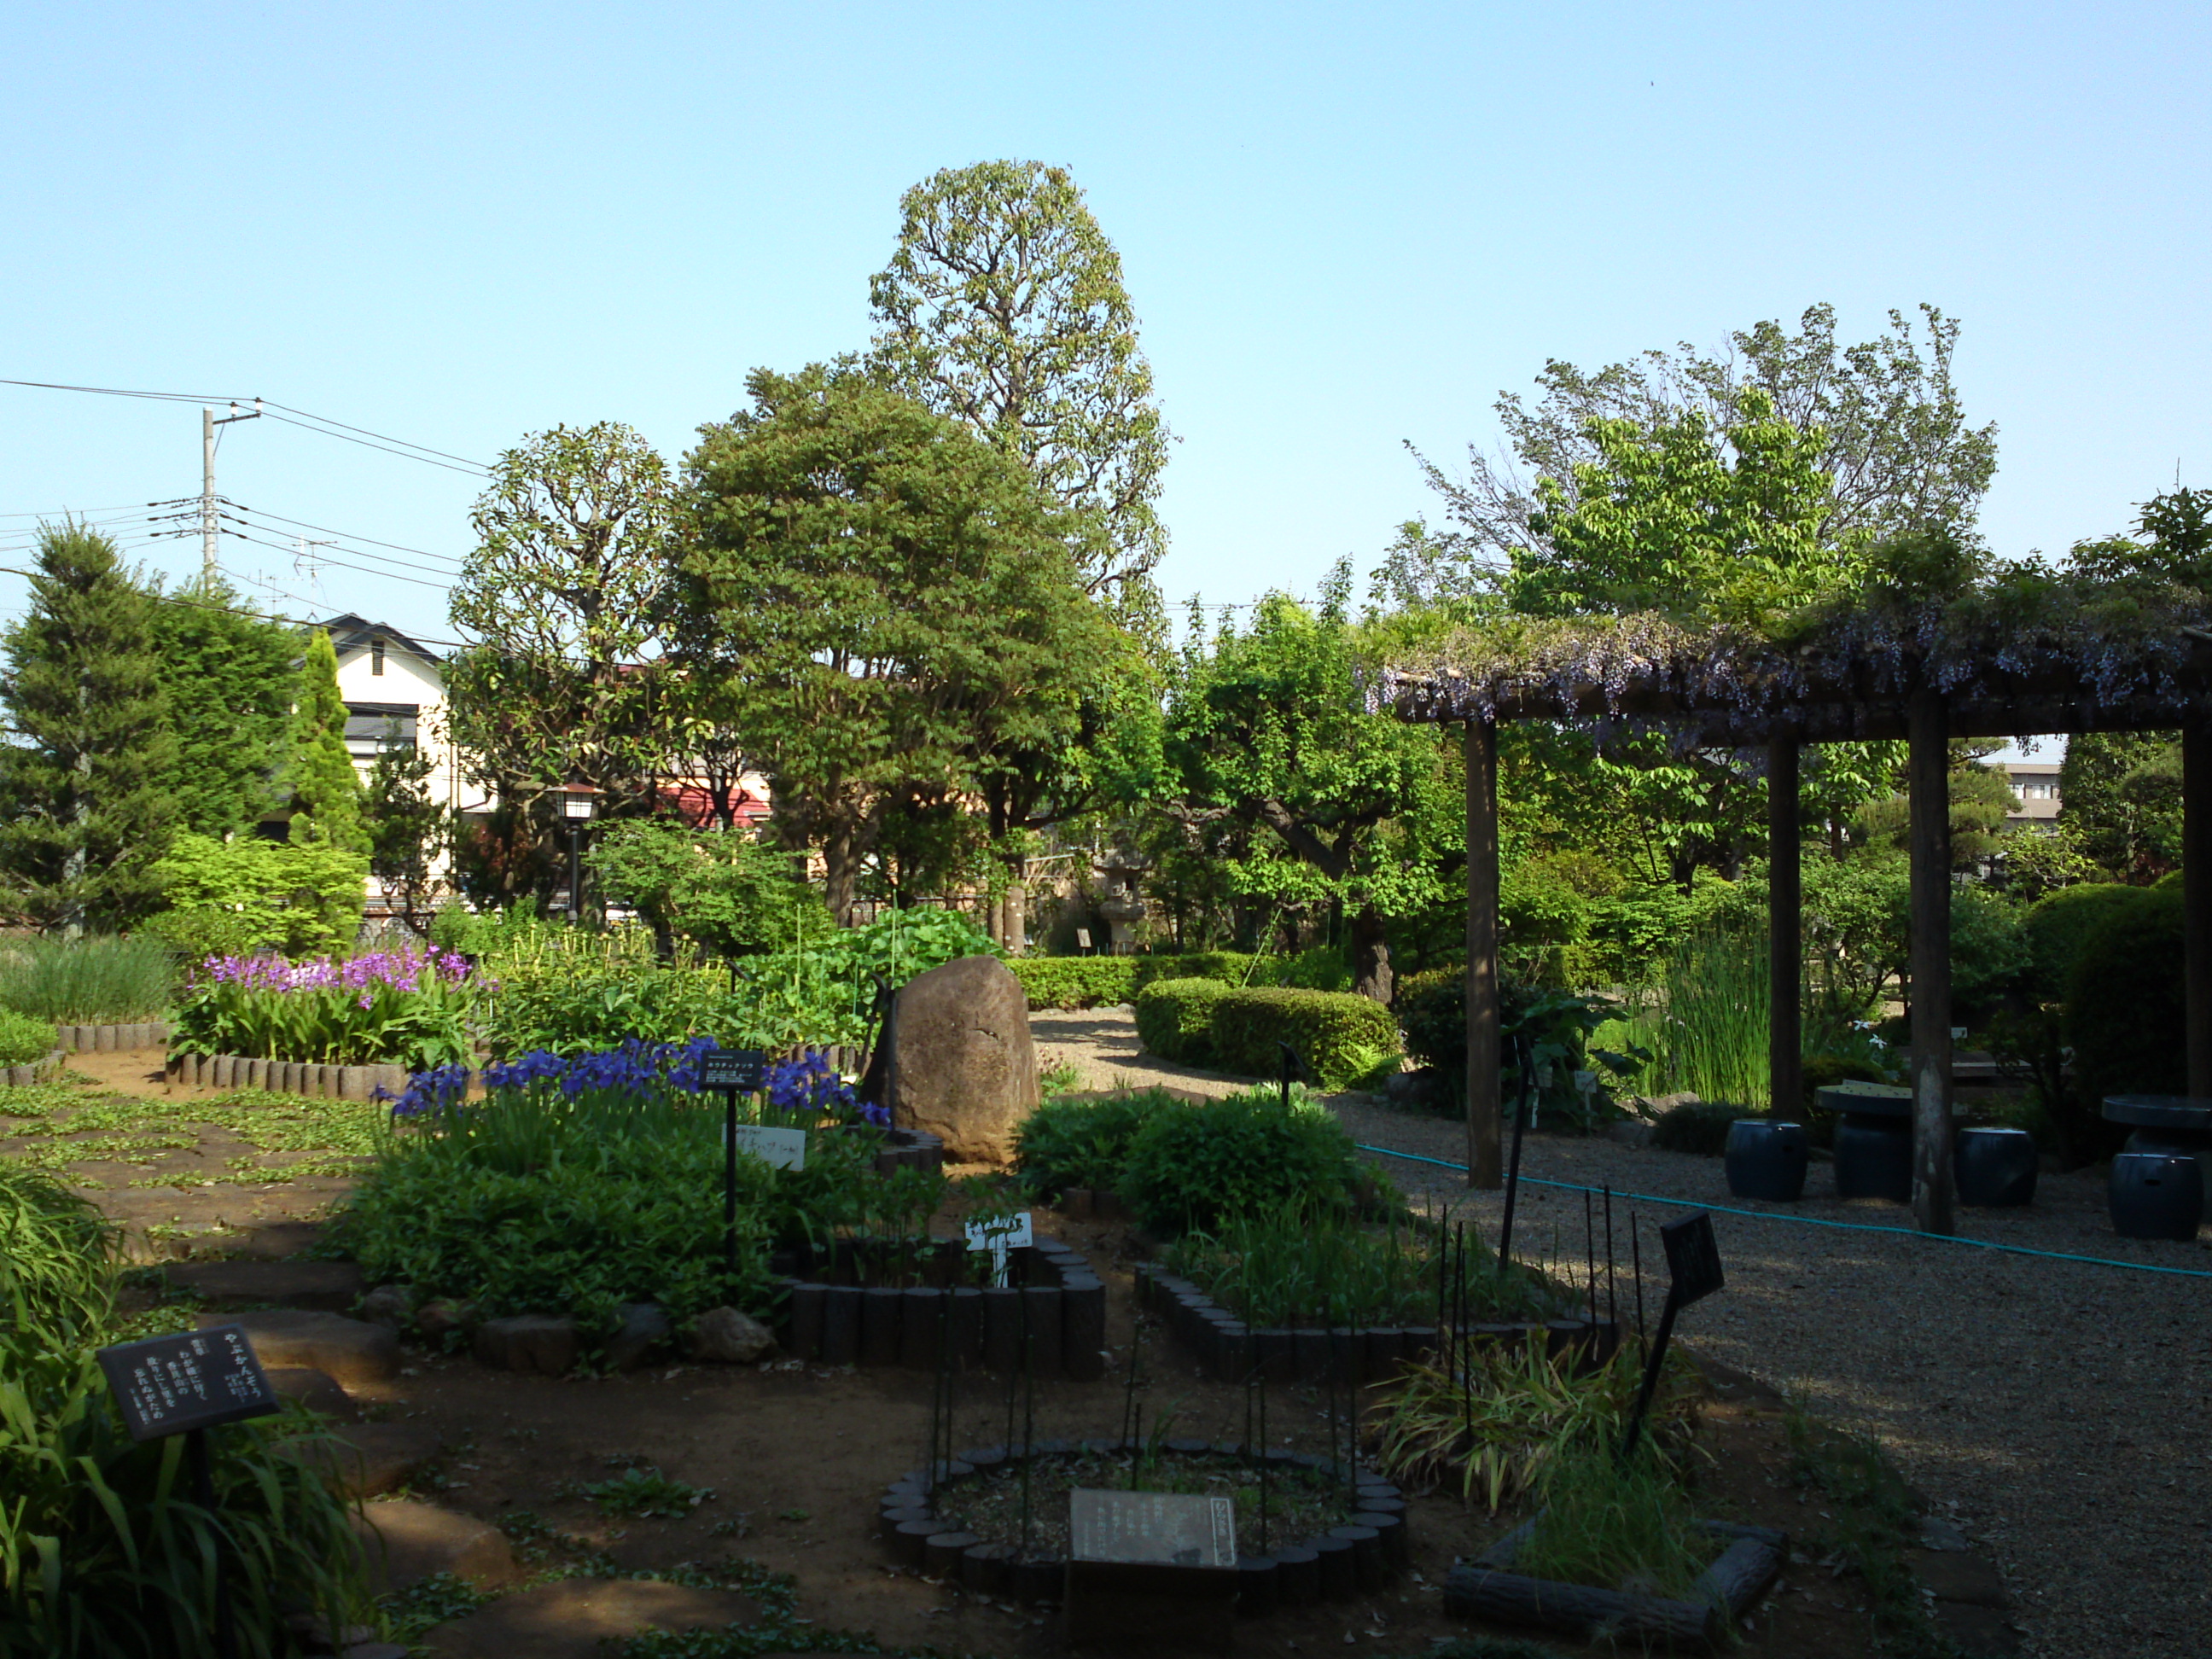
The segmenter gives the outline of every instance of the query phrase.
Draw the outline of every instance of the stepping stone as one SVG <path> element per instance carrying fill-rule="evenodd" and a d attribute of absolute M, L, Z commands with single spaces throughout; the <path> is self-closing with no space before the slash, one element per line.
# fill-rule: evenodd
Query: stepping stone
<path fill-rule="evenodd" d="M 399 1374 L 400 1352 L 397 1334 L 388 1328 L 327 1312 L 296 1310 L 254 1311 L 202 1315 L 197 1322 L 199 1329 L 235 1323 L 243 1327 L 263 1367 L 304 1367 L 323 1370 L 346 1389 L 390 1381 Z"/>
<path fill-rule="evenodd" d="M 422 1637 L 422 1645 L 442 1659 L 506 1659 L 526 1654 L 532 1659 L 599 1659 L 603 1640 L 628 1638 L 650 1628 L 679 1632 L 757 1623 L 760 1605 L 738 1592 L 689 1588 L 660 1581 L 570 1579 L 512 1594 L 470 1615 L 434 1628 Z"/>
<path fill-rule="evenodd" d="M 2002 1612 L 2011 1605 L 1998 1573 L 1990 1563 L 1969 1553 L 1917 1551 L 1909 1558 L 1914 1574 L 1939 1600 L 1977 1606 Z"/>
<path fill-rule="evenodd" d="M 506 1538 L 495 1528 L 475 1518 L 415 1500 L 390 1500 L 366 1504 L 353 1523 L 363 1553 L 372 1594 L 385 1595 L 441 1572 L 450 1572 L 482 1589 L 498 1589 L 520 1576 Z"/>
<path fill-rule="evenodd" d="M 346 1424 L 360 1422 L 361 1410 L 333 1377 L 317 1369 L 301 1367 L 264 1367 L 264 1372 L 272 1391 L 280 1396 L 294 1400 L 318 1413 Z"/>
<path fill-rule="evenodd" d="M 443 1449 L 443 1438 L 433 1429 L 414 1424 L 358 1424 L 341 1430 L 328 1440 L 295 1440 L 285 1444 L 285 1454 L 316 1470 L 344 1498 L 363 1499 L 379 1497 L 404 1485 Z"/>
<path fill-rule="evenodd" d="M 228 1257 L 275 1261 L 294 1257 L 324 1240 L 325 1230 L 324 1224 L 317 1221 L 287 1220 L 253 1224 L 229 1238 L 223 1254 Z"/>
<path fill-rule="evenodd" d="M 193 1292 L 214 1306 L 266 1306 L 272 1304 L 287 1308 L 342 1313 L 350 1310 L 366 1288 L 360 1268 L 352 1262 L 248 1260 L 198 1261 L 172 1264 L 162 1273 L 170 1288 Z"/>

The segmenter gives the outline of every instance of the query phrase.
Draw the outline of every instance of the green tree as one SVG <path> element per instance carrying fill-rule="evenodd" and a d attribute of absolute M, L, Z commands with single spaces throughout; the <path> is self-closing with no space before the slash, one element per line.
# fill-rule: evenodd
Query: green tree
<path fill-rule="evenodd" d="M 170 908 L 153 918 L 149 928 L 191 957 L 276 949 L 292 956 L 344 950 L 357 936 L 364 908 L 366 860 L 360 854 L 327 842 L 280 843 L 249 835 L 226 842 L 186 832 L 179 836 L 154 871 Z"/>
<path fill-rule="evenodd" d="M 336 653 L 326 631 L 318 629 L 310 634 L 299 670 L 297 705 L 293 718 L 292 757 L 287 776 L 291 793 L 291 839 L 302 844 L 324 843 L 361 855 L 369 851 L 369 837 L 362 819 L 362 788 L 344 739 L 347 710 L 337 689 Z"/>
<path fill-rule="evenodd" d="M 939 172 L 903 195 L 898 246 L 887 268 L 871 281 L 871 303 L 878 325 L 871 361 L 893 384 L 936 410 L 963 422 L 1023 463 L 1063 506 L 1088 514 L 1079 557 L 1085 587 L 1146 612 L 1152 607 L 1149 574 L 1165 550 L 1166 533 L 1155 509 L 1169 442 L 1116 254 L 1066 170 L 1033 161 L 998 161 Z"/>
<path fill-rule="evenodd" d="M 1954 868 L 1966 870 L 2002 850 L 2007 839 L 2006 817 L 2018 805 L 2006 775 L 1974 759 L 1958 757 L 1949 772 L 1948 791 L 1950 842 Z M 1863 838 L 1901 853 L 1909 848 L 1910 799 L 1901 792 L 1863 805 L 1856 815 Z"/>
<path fill-rule="evenodd" d="M 363 811 L 368 845 L 368 871 L 396 907 L 404 926 L 418 937 L 428 938 L 441 884 L 434 872 L 451 841 L 450 815 L 434 799 L 428 784 L 435 767 L 416 744 L 399 738 L 395 732 L 380 745 L 368 785 Z"/>
<path fill-rule="evenodd" d="M 2059 773 L 2060 823 L 2077 837 L 2081 851 L 2107 875 L 2142 885 L 2153 882 L 2179 864 L 2181 823 L 2179 740 L 2176 732 L 2081 732 L 2070 737 Z"/>
<path fill-rule="evenodd" d="M 295 628 L 241 611 L 236 593 L 219 580 L 192 582 L 167 595 L 156 587 L 149 617 L 157 668 L 176 740 L 176 769 L 167 787 L 178 828 L 222 839 L 249 830 L 279 803 L 278 777 L 286 757 L 297 687 L 298 635 Z"/>
<path fill-rule="evenodd" d="M 1996 426 L 1969 427 L 1951 373 L 1959 325 L 1930 306 L 1920 307 L 1925 345 L 1910 319 L 1893 310 L 1888 333 L 1855 346 L 1838 346 L 1833 307 L 1821 303 L 1806 310 L 1795 333 L 1771 320 L 1735 333 L 1721 353 L 1704 356 L 1687 344 L 1589 373 L 1559 360 L 1547 361 L 1533 408 L 1516 393 L 1501 393 L 1496 406 L 1508 451 L 1494 459 L 1471 447 L 1467 477 L 1455 480 L 1417 454 L 1429 483 L 1444 497 L 1455 529 L 1433 539 L 1435 549 L 1471 575 L 1530 555 L 1544 562 L 1559 509 L 1539 498 L 1535 482 L 1549 478 L 1571 505 L 1578 495 L 1577 466 L 1605 464 L 1601 432 L 1615 421 L 1651 436 L 1697 416 L 1717 459 L 1723 456 L 1729 434 L 1744 424 L 1755 393 L 1769 417 L 1820 439 L 1810 459 L 1832 485 L 1820 533 L 1836 549 L 1861 546 L 1916 526 L 1939 523 L 1966 536 L 1996 467 Z"/>
<path fill-rule="evenodd" d="M 608 827 L 583 856 L 605 896 L 614 902 L 632 906 L 655 931 L 665 955 L 679 936 L 717 956 L 741 956 L 789 948 L 799 927 L 818 939 L 830 927 L 818 896 L 793 874 L 788 854 L 746 830 L 696 830 L 665 816 L 619 822 Z"/>
<path fill-rule="evenodd" d="M 682 670 L 726 686 L 735 720 L 770 782 L 785 846 L 821 848 L 832 914 L 849 921 L 857 872 L 883 806 L 903 796 L 971 793 L 977 786 L 979 733 L 1019 731 L 1036 741 L 1073 721 L 1071 631 L 1093 625 L 1070 551 L 1073 524 L 1019 464 L 951 421 L 860 374 L 815 366 L 790 377 L 760 369 L 747 380 L 753 407 L 708 428 L 687 461 L 692 507 L 680 568 Z"/>
<path fill-rule="evenodd" d="M 482 767 L 482 781 L 547 832 L 553 827 L 548 793 L 580 782 L 601 791 L 604 804 L 617 813 L 644 803 L 681 727 L 681 711 L 663 705 L 657 670 L 669 568 L 666 538 L 676 498 L 666 462 L 629 426 L 605 422 L 533 434 L 501 454 L 471 516 L 478 541 L 448 602 L 453 623 L 479 643 L 453 656 L 447 671 L 450 737 Z"/>
<path fill-rule="evenodd" d="M 40 526 L 28 614 L 4 636 L 9 672 L 0 693 L 11 718 L 15 742 L 0 753 L 0 865 L 20 912 L 40 927 L 122 929 L 139 921 L 160 903 L 160 886 L 152 867 L 166 851 L 175 822 L 164 794 L 177 758 L 154 640 L 149 593 L 130 580 L 112 540 L 79 524 Z"/>
<path fill-rule="evenodd" d="M 1364 710 L 1356 688 L 1354 629 L 1346 614 L 1351 577 L 1348 560 L 1334 569 L 1316 610 L 1279 592 L 1263 598 L 1246 630 L 1224 626 L 1209 643 L 1195 629 L 1170 696 L 1164 748 L 1181 797 L 1170 810 L 1194 824 L 1226 817 L 1256 833 L 1236 874 L 1241 890 L 1285 903 L 1344 908 L 1355 986 L 1363 994 L 1388 1002 L 1393 980 L 1385 920 L 1434 901 L 1440 872 L 1435 862 L 1389 856 L 1382 825 L 1412 811 L 1442 776 L 1436 733 Z"/>

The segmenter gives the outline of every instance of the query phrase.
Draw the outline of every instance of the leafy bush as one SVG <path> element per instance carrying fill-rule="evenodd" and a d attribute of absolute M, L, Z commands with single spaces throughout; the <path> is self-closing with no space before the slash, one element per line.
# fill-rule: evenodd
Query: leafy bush
<path fill-rule="evenodd" d="M 819 897 L 792 874 L 792 854 L 748 831 L 696 830 L 670 817 L 623 821 L 607 826 L 584 858 L 609 899 L 633 907 L 657 930 L 695 942 L 714 956 L 749 955 L 777 949 L 793 935 L 796 911 L 806 910 L 817 932 L 827 932 L 831 921 Z"/>
<path fill-rule="evenodd" d="M 178 977 L 177 957 L 166 942 L 152 934 L 94 935 L 71 940 L 58 935 L 30 936 L 10 940 L 0 955 L 0 1006 L 48 1021 L 69 1024 L 125 1023 L 158 1018 L 168 1009 Z"/>
<path fill-rule="evenodd" d="M 390 1062 L 418 1071 L 457 1063 L 470 1054 L 467 1020 L 472 990 L 469 967 L 460 957 L 410 947 L 335 961 L 325 957 L 293 963 L 280 957 L 210 957 L 194 971 L 173 1021 L 172 1050 L 182 1054 L 221 1054 L 343 1065 Z"/>
<path fill-rule="evenodd" d="M 53 1023 L 0 1007 L 0 1066 L 27 1065 L 44 1059 L 56 1048 L 57 1035 Z"/>
<path fill-rule="evenodd" d="M 1120 957 L 1032 957 L 1012 960 L 1008 965 L 1023 987 L 1030 1010 L 1075 1010 L 1112 1006 L 1129 1001 L 1134 997 L 1140 965 L 1157 959 L 1127 956 Z"/>
<path fill-rule="evenodd" d="M 2106 1095 L 2129 1092 L 2179 1094 L 2186 1092 L 2182 895 L 2177 887 L 2131 890 L 2128 903 L 2112 905 L 2081 947 L 2073 969 L 2064 1013 L 2064 1031 L 2075 1051 L 2071 1085 L 2057 1109 L 2069 1120 L 2058 1127 L 2069 1145 L 2116 1146 L 2122 1132 L 2101 1121 L 2101 1103 Z"/>
<path fill-rule="evenodd" d="M 1041 1199 L 1052 1199 L 1071 1188 L 1115 1188 L 1121 1179 L 1130 1141 L 1152 1114 L 1178 1103 L 1163 1090 L 1155 1088 L 1096 1098 L 1048 1100 L 1017 1127 L 1016 1165 L 1024 1185 Z"/>
<path fill-rule="evenodd" d="M 1720 1102 L 1698 1101 L 1678 1104 L 1662 1112 L 1655 1121 L 1650 1145 L 1657 1149 L 1712 1157 L 1722 1156 L 1730 1125 L 1739 1119 L 1763 1115 L 1751 1109 Z"/>
<path fill-rule="evenodd" d="M 2128 908 L 2140 890 L 2117 883 L 2098 881 L 2057 889 L 2028 908 L 2021 923 L 2029 960 L 2027 982 L 2031 997 L 2039 1001 L 2057 1001 L 2065 997 L 2076 962 L 2093 933 L 2117 910 Z"/>
<path fill-rule="evenodd" d="M 1197 978 L 1157 981 L 1137 994 L 1135 1018 L 1139 1041 L 1145 1050 L 1167 1060 L 1192 1064 L 1209 1064 L 1213 1055 L 1211 1024 L 1213 1007 L 1231 989 L 1216 980 Z"/>
<path fill-rule="evenodd" d="M 118 1232 L 94 1205 L 44 1174 L 0 1162 L 0 1341 L 12 1333 L 31 1335 L 69 1331 L 94 1332 L 110 1310 Z"/>
<path fill-rule="evenodd" d="M 1116 1190 L 1149 1226 L 1164 1234 L 1216 1227 L 1226 1216 L 1295 1205 L 1320 1209 L 1347 1203 L 1362 1185 L 1364 1173 L 1349 1136 L 1332 1115 L 1316 1107 L 1285 1109 L 1273 1091 L 1256 1091 L 1210 1103 L 1159 1109 L 1149 1114 L 1131 1139 Z"/>
<path fill-rule="evenodd" d="M 1383 1005 L 1357 994 L 1278 988 L 1228 991 L 1213 1004 L 1210 1033 L 1215 1063 L 1227 1072 L 1265 1076 L 1281 1066 L 1279 1043 L 1289 1042 L 1323 1087 L 1342 1087 L 1361 1079 L 1400 1052 L 1398 1024 Z"/>
<path fill-rule="evenodd" d="M 1258 958 L 1244 953 L 1225 951 L 1146 956 L 1018 958 L 1008 964 L 1024 988 L 1030 1009 L 1078 1009 L 1133 1002 L 1146 986 L 1168 980 L 1206 979 L 1229 985 L 1300 983 L 1310 978 L 1321 981 L 1318 988 L 1331 988 L 1350 978 L 1340 952 L 1322 950 L 1288 958 Z"/>
<path fill-rule="evenodd" d="M 275 951 L 294 955 L 333 951 L 351 945 L 358 932 L 365 900 L 368 859 L 325 842 L 296 844 L 245 836 L 226 842 L 187 832 L 175 836 L 169 853 L 152 867 L 170 908 L 148 923 L 149 930 L 192 957 Z"/>
<path fill-rule="evenodd" d="M 1526 1036 L 1540 1080 L 1534 1103 L 1538 1116 L 1563 1114 L 1575 1120 L 1613 1115 L 1612 1085 L 1638 1072 L 1650 1058 L 1631 1024 L 1618 1018 L 1619 1006 L 1604 998 L 1507 981 L 1500 987 L 1501 1036 L 1505 1039 L 1502 1075 L 1508 1097 L 1518 1098 L 1519 1078 L 1516 1039 Z M 1437 1069 L 1455 1091 L 1466 1074 L 1465 969 L 1455 968 L 1424 973 L 1401 984 L 1399 1006 L 1409 1053 L 1420 1063 Z M 1577 1073 L 1595 1073 L 1597 1086 L 1586 1095 L 1577 1085 Z"/>
<path fill-rule="evenodd" d="M 617 1047 L 626 1042 L 677 1043 L 702 1031 L 727 1036 L 738 1021 L 728 969 L 664 965 L 656 959 L 650 935 L 641 928 L 618 929 L 604 933 L 562 929 L 510 929 L 510 949 L 483 959 L 484 970 L 496 983 L 483 1033 L 493 1054 L 509 1058 L 539 1050 L 562 1054 L 581 1054 Z"/>
<path fill-rule="evenodd" d="M 1961 1023 L 1979 1019 L 1996 1000 L 2019 985 L 2031 967 L 2032 951 L 2022 927 L 2020 906 L 2002 894 L 1978 884 L 1954 888 L 1951 901 L 1951 974 L 1956 1014 Z"/>
<path fill-rule="evenodd" d="M 182 1437 L 131 1441 L 93 1352 L 112 1307 L 115 1232 L 92 1206 L 42 1176 L 0 1165 L 0 1651 L 81 1659 L 202 1659 L 215 1653 L 205 1543 L 210 1519 L 189 1497 Z M 346 1506 L 301 1460 L 279 1452 L 279 1443 L 316 1432 L 294 1407 L 282 1416 L 225 1427 L 215 1467 L 216 1497 L 226 1543 L 222 1559 L 242 1654 L 258 1659 L 282 1650 L 285 1615 L 312 1609 L 334 1626 L 363 1622 L 370 1613 Z"/>

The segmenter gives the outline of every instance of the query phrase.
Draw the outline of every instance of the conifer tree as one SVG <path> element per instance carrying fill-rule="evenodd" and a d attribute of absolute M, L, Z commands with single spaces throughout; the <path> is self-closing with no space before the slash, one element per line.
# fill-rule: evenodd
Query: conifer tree
<path fill-rule="evenodd" d="M 9 673 L 1 691 L 17 741 L 0 755 L 0 872 L 26 918 L 43 927 L 121 929 L 150 914 L 160 903 L 160 885 L 150 867 L 167 851 L 175 820 L 166 794 L 176 759 L 150 625 L 151 596 L 124 571 L 113 542 L 82 525 L 41 526 L 28 614 L 4 636 Z"/>
<path fill-rule="evenodd" d="M 177 768 L 171 792 L 179 828 L 222 840 L 245 831 L 284 800 L 279 779 L 288 751 L 297 682 L 298 631 L 286 624 L 254 617 L 238 608 L 238 595 L 219 581 L 189 585 L 155 603 L 150 614 L 158 666 L 177 740 Z"/>
<path fill-rule="evenodd" d="M 347 712 L 337 684 L 337 659 L 328 634 L 319 628 L 310 635 L 299 672 L 298 702 L 293 719 L 293 754 L 289 776 L 292 794 L 291 840 L 301 843 L 324 843 L 362 854 L 371 850 L 362 811 L 362 788 L 343 738 Z"/>

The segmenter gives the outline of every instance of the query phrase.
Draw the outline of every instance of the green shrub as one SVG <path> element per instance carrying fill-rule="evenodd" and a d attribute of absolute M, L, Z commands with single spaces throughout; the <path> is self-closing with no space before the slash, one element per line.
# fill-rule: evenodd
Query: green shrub
<path fill-rule="evenodd" d="M 2071 1145 L 2106 1148 L 2116 1146 L 2122 1132 L 2101 1121 L 2101 1101 L 2114 1093 L 2181 1094 L 2186 1092 L 2182 893 L 2177 888 L 2132 890 L 2127 903 L 2112 905 L 2084 941 L 2075 963 L 2064 1014 L 2064 1032 L 2074 1050 L 2071 1084 L 2057 1109 L 2069 1120 L 2057 1126 Z"/>
<path fill-rule="evenodd" d="M 167 854 L 152 867 L 170 908 L 148 924 L 148 930 L 191 957 L 274 950 L 291 956 L 348 949 L 358 933 L 365 902 L 366 857 L 325 842 L 295 844 L 242 836 L 228 842 L 190 833 L 177 835 Z"/>
<path fill-rule="evenodd" d="M 56 1048 L 57 1035 L 53 1023 L 0 1007 L 0 1066 L 21 1066 L 43 1060 Z"/>
<path fill-rule="evenodd" d="M 2029 958 L 2027 986 L 2031 995 L 2038 1001 L 2057 1001 L 2066 996 L 2075 963 L 2092 933 L 2116 910 L 2129 907 L 2139 890 L 2116 882 L 2085 883 L 2059 889 L 2029 906 L 2021 923 Z"/>
<path fill-rule="evenodd" d="M 1980 1019 L 1996 1000 L 2018 986 L 2031 969 L 2032 950 L 2022 927 L 2021 907 L 2009 897 L 1978 884 L 1953 889 L 1951 906 L 1951 970 L 1955 1015 L 1962 1024 Z"/>
<path fill-rule="evenodd" d="M 8 1163 L 0 1163 L 0 1341 L 10 1332 L 58 1335 L 70 1332 L 90 1335 L 111 1310 L 118 1232 L 93 1204 L 48 1176 Z M 4 1445 L 6 1431 L 0 1427 L 0 1445 Z"/>
<path fill-rule="evenodd" d="M 1215 1006 L 1231 989 L 1215 979 L 1181 978 L 1153 981 L 1137 994 L 1135 1018 L 1142 1048 L 1164 1060 L 1186 1064 L 1208 1064 L 1213 1058 L 1211 1020 Z"/>
<path fill-rule="evenodd" d="M 1151 959 L 1133 957 L 1032 957 L 1013 960 L 1008 965 L 1024 988 L 1030 1010 L 1073 1010 L 1113 1006 L 1133 1000 L 1139 964 Z"/>
<path fill-rule="evenodd" d="M 1679 1104 L 1662 1112 L 1654 1124 L 1650 1144 L 1654 1148 L 1705 1156 L 1721 1156 L 1730 1125 L 1739 1119 L 1763 1115 L 1749 1108 L 1724 1103 L 1700 1101 Z"/>
<path fill-rule="evenodd" d="M 1212 1009 L 1211 1039 L 1215 1064 L 1230 1073 L 1267 1076 L 1281 1066 L 1279 1043 L 1287 1042 L 1297 1052 L 1322 1087 L 1343 1087 L 1360 1080 L 1401 1052 L 1397 1022 L 1383 1005 L 1357 994 L 1279 988 L 1229 991 L 1216 1000 Z"/>
<path fill-rule="evenodd" d="M 1152 1089 L 1096 1098 L 1047 1101 L 1017 1129 L 1017 1166 L 1025 1186 L 1041 1199 L 1050 1199 L 1072 1188 L 1117 1188 L 1131 1140 L 1152 1114 L 1178 1103 L 1162 1089 Z"/>
<path fill-rule="evenodd" d="M 791 853 L 746 830 L 696 830 L 673 818 L 657 817 L 617 822 L 604 829 L 584 859 L 609 900 L 633 907 L 655 928 L 696 943 L 714 956 L 750 955 L 778 949 L 793 934 L 793 911 L 805 910 L 816 931 L 827 933 L 831 919 L 821 899 L 792 873 Z"/>
<path fill-rule="evenodd" d="M 1117 1190 L 1149 1227 L 1164 1233 L 1217 1227 L 1225 1217 L 1297 1205 L 1320 1209 L 1346 1205 L 1360 1188 L 1364 1173 L 1348 1133 L 1328 1111 L 1310 1105 L 1285 1110 L 1273 1091 L 1256 1091 L 1213 1103 L 1151 1112 L 1131 1139 Z"/>
<path fill-rule="evenodd" d="M 57 935 L 31 936 L 10 940 L 0 955 L 0 1006 L 48 1021 L 69 1024 L 126 1023 L 159 1018 L 170 1006 L 179 973 L 175 952 L 158 936 L 91 935 L 73 940 Z"/>

